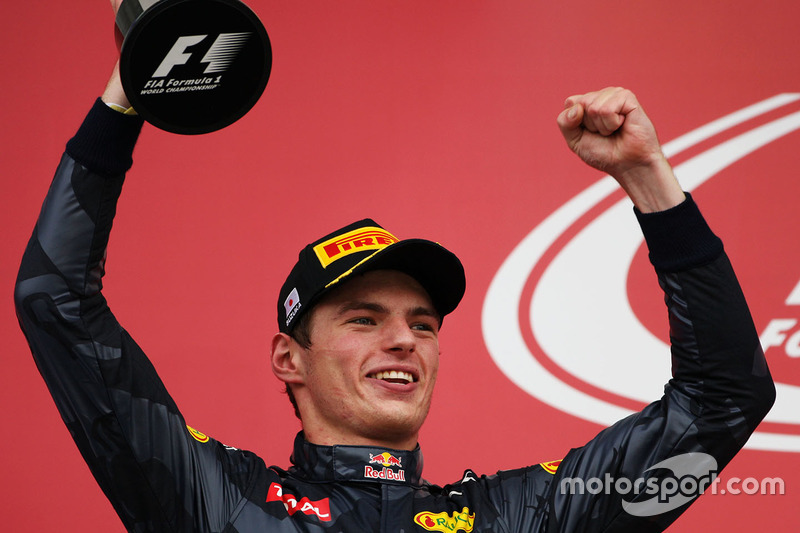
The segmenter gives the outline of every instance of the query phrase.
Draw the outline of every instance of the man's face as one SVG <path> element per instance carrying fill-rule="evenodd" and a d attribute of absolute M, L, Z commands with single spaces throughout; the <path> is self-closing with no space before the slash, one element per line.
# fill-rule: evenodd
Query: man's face
<path fill-rule="evenodd" d="M 398 448 L 414 448 L 419 430 L 428 412 L 438 368 L 439 349 L 438 338 L 439 318 L 426 291 L 411 277 L 398 271 L 378 270 L 354 277 L 322 299 L 313 307 L 310 330 L 312 346 L 300 350 L 302 383 L 294 388 L 307 438 L 317 444 L 374 444 Z"/>

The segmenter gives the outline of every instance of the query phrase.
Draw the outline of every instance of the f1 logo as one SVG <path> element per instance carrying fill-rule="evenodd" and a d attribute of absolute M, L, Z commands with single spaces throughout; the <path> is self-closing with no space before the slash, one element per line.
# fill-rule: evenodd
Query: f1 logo
<path fill-rule="evenodd" d="M 241 49 L 252 32 L 240 32 L 238 33 L 224 33 L 220 34 L 200 61 L 208 64 L 203 74 L 211 74 L 225 71 Z M 193 53 L 185 51 L 207 38 L 208 34 L 203 35 L 180 36 L 151 77 L 167 77 L 174 66 L 187 64 Z"/>

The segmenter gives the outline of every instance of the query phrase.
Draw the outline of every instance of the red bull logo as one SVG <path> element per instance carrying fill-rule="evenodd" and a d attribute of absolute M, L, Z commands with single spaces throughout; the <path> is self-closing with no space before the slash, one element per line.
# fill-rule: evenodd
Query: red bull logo
<path fill-rule="evenodd" d="M 396 457 L 392 455 L 387 452 L 383 452 L 382 454 L 374 455 L 370 454 L 370 464 L 380 464 L 385 467 L 393 466 L 402 467 L 401 459 Z"/>
<path fill-rule="evenodd" d="M 398 458 L 387 452 L 375 455 L 370 453 L 369 465 L 365 466 L 364 477 L 368 479 L 398 481 L 405 482 L 405 473 L 402 467 L 402 458 Z M 381 465 L 383 469 L 378 469 L 371 466 L 372 464 Z M 400 469 L 396 471 L 392 467 L 397 467 Z"/>
<path fill-rule="evenodd" d="M 374 469 L 373 467 L 367 465 L 365 468 L 364 477 L 368 479 L 396 481 L 405 482 L 405 475 L 404 470 L 401 469 L 395 472 L 392 468 L 385 467 L 381 470 Z"/>

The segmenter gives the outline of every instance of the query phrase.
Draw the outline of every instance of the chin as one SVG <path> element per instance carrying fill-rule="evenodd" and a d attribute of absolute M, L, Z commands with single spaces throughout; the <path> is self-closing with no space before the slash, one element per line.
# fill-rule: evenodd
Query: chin
<path fill-rule="evenodd" d="M 387 441 L 404 441 L 412 438 L 416 439 L 424 419 L 420 420 L 418 416 L 398 416 L 394 413 L 395 416 L 389 415 L 378 420 L 373 420 L 373 424 L 369 424 L 374 430 L 370 432 L 373 439 Z"/>

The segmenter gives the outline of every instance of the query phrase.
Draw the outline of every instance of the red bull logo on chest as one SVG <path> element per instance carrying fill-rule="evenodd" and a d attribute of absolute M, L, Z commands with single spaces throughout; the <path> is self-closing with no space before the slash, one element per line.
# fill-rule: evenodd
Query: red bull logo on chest
<path fill-rule="evenodd" d="M 383 452 L 382 454 L 374 455 L 370 454 L 370 464 L 379 464 L 386 467 L 393 466 L 402 467 L 401 463 L 402 459 L 394 456 L 387 452 Z"/>
<path fill-rule="evenodd" d="M 402 458 L 398 458 L 387 452 L 380 454 L 374 455 L 370 453 L 370 457 L 369 464 L 365 466 L 364 477 L 370 479 L 400 481 L 405 481 L 405 473 L 402 467 Z M 382 469 L 369 466 L 375 464 L 382 466 Z M 396 472 L 392 467 L 400 467 Z"/>

